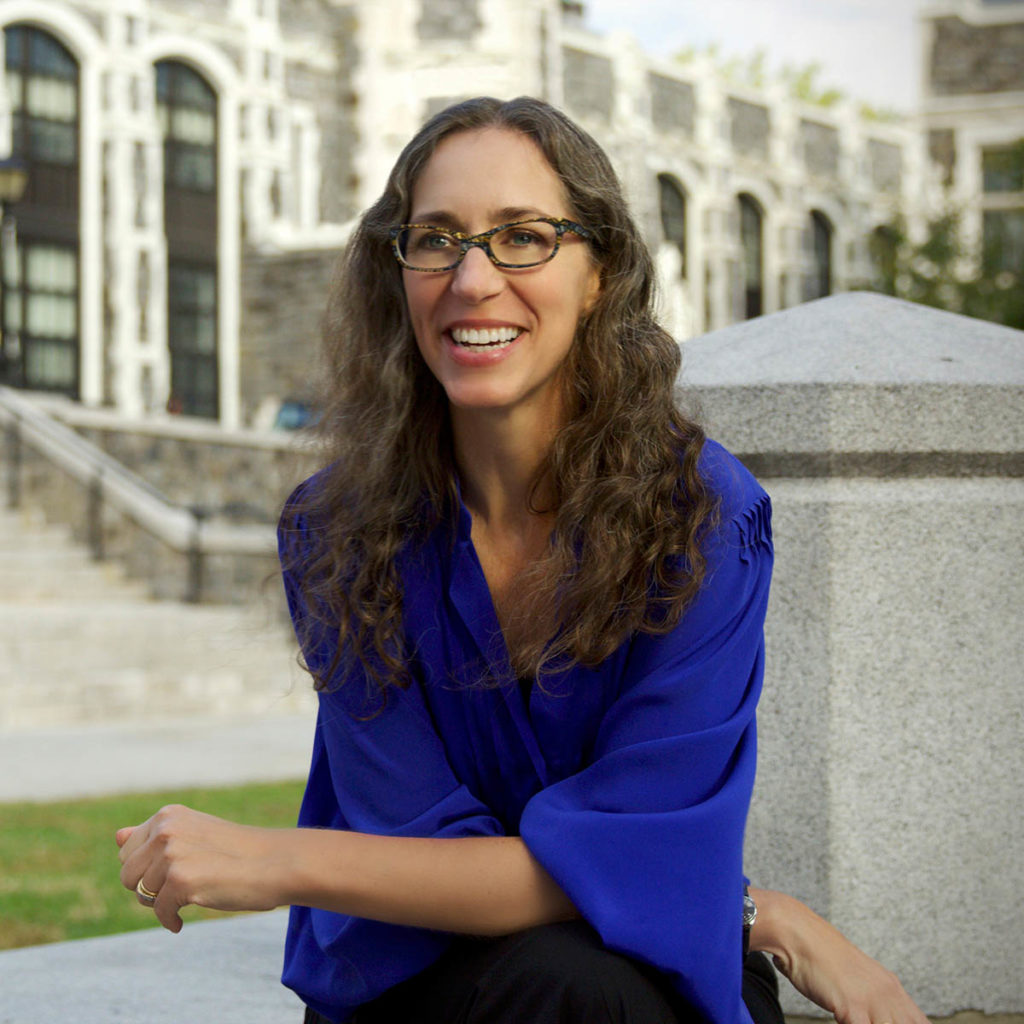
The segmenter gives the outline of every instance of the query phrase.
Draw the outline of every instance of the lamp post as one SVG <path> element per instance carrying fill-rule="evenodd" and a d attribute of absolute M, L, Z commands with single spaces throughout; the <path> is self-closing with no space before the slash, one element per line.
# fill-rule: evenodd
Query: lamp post
<path fill-rule="evenodd" d="M 22 198 L 28 179 L 28 172 L 23 162 L 16 157 L 0 158 L 0 380 L 7 381 L 12 375 L 12 365 L 20 356 L 20 335 L 15 331 L 7 332 L 8 317 L 6 287 L 8 281 L 7 268 L 7 257 L 12 251 L 16 259 L 16 235 L 14 218 L 8 216 L 8 207 L 16 203 Z"/>

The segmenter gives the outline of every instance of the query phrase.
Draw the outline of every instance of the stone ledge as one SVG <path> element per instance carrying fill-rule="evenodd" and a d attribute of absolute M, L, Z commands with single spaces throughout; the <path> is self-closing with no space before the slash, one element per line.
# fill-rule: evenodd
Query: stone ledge
<path fill-rule="evenodd" d="M 187 924 L 178 936 L 160 929 L 0 952 L 0 1024 L 30 1024 L 42 1020 L 65 1020 L 83 1024 L 179 1024 L 197 1021 L 215 1021 L 219 1024 L 301 1024 L 303 1006 L 298 998 L 279 983 L 287 912 L 280 912 Z"/>
<path fill-rule="evenodd" d="M 40 1020 L 66 1020 L 81 1024 L 181 1024 L 188 1021 L 215 1021 L 219 1024 L 301 1024 L 302 1002 L 279 982 L 287 911 L 187 924 L 177 936 L 160 929 L 0 952 L 0 1024 L 33 1024 Z M 1024 1014 L 989 1014 L 965 1010 L 948 1017 L 932 1017 L 933 1024 L 1024 1024 Z M 786 1024 L 817 1024 L 828 1015 L 818 1017 L 788 1015 Z"/>

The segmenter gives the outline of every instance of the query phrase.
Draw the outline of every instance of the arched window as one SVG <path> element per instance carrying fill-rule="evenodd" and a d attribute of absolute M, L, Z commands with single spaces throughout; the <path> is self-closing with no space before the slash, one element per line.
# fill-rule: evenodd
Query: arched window
<path fill-rule="evenodd" d="M 168 341 L 171 373 L 169 409 L 191 415 L 213 418 L 218 416 L 217 265 L 217 95 L 203 77 L 186 64 L 169 60 L 156 64 L 158 108 L 164 143 L 164 221 L 167 244 Z"/>
<path fill-rule="evenodd" d="M 2 352 L 0 380 L 17 387 L 61 392 L 77 399 L 79 390 L 79 227 L 78 223 L 79 157 L 79 67 L 74 57 L 53 35 L 34 25 L 14 24 L 4 29 L 7 96 L 11 111 L 12 156 L 24 165 L 28 178 L 21 200 L 6 207 L 0 242 L 2 274 Z"/>
<path fill-rule="evenodd" d="M 681 263 L 681 277 L 687 278 L 686 213 L 686 196 L 676 182 L 668 175 L 662 174 L 658 176 L 659 198 L 659 206 L 663 237 L 665 241 L 675 245 L 680 253 Z"/>
<path fill-rule="evenodd" d="M 747 320 L 760 315 L 763 311 L 763 216 L 760 206 L 754 198 L 748 194 L 741 194 L 738 198 L 741 242 L 743 250 L 744 314 Z"/>
<path fill-rule="evenodd" d="M 809 300 L 827 296 L 832 292 L 832 240 L 833 228 L 828 218 L 821 211 L 813 210 L 810 215 L 811 267 L 808 277 L 805 298 Z"/>

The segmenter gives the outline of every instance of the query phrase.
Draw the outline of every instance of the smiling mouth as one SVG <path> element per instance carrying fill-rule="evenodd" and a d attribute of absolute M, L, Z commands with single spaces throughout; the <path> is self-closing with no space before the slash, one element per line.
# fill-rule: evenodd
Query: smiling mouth
<path fill-rule="evenodd" d="M 501 327 L 497 328 L 476 329 L 470 328 L 452 328 L 449 333 L 455 343 L 463 347 L 476 348 L 498 348 L 507 346 L 523 332 L 523 328 L 515 327 Z"/>

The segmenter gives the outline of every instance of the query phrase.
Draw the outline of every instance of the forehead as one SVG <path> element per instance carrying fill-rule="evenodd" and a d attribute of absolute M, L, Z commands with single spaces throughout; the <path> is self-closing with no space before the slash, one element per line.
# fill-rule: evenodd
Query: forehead
<path fill-rule="evenodd" d="M 443 213 L 467 227 L 489 227 L 498 220 L 515 219 L 519 212 L 526 215 L 569 216 L 569 210 L 562 183 L 536 143 L 525 135 L 508 129 L 489 128 L 459 133 L 446 138 L 439 144 L 419 175 L 412 190 L 411 220 L 420 221 L 425 215 Z"/>

